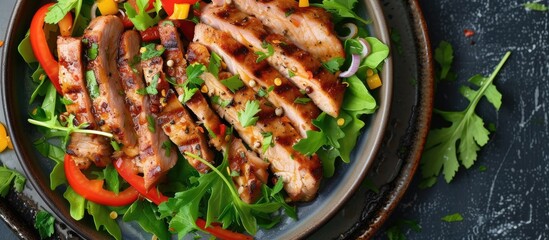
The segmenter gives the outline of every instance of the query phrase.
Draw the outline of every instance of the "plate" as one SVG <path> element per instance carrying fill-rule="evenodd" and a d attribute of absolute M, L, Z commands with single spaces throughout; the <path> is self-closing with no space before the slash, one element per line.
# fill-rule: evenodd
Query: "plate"
<path fill-rule="evenodd" d="M 406 94 L 411 95 L 411 101 L 403 104 L 397 109 L 408 111 L 400 114 L 406 121 L 397 127 L 392 125 L 388 132 L 392 136 L 389 140 L 386 132 L 383 141 L 374 141 L 374 146 L 382 143 L 382 151 L 375 157 L 375 148 L 369 150 L 364 147 L 371 135 L 380 136 L 384 134 L 383 128 L 376 128 L 378 132 L 370 130 L 360 141 L 361 146 L 355 153 L 355 159 L 366 159 L 363 167 L 369 166 L 376 160 L 373 171 L 376 175 L 385 174 L 378 169 L 384 165 L 379 163 L 380 155 L 389 155 L 395 152 L 394 143 L 405 140 L 410 146 L 410 153 L 403 158 L 404 164 L 395 164 L 391 167 L 397 171 L 383 187 L 378 199 L 370 198 L 358 200 L 358 206 L 364 211 L 353 211 L 357 213 L 364 213 L 365 205 L 376 205 L 360 219 L 361 224 L 347 218 L 343 222 L 351 223 L 351 228 L 338 228 L 333 223 L 348 207 L 342 209 L 336 216 L 316 233 L 333 232 L 329 236 L 360 236 L 364 231 L 371 232 L 383 222 L 384 218 L 379 214 L 387 214 L 387 211 L 376 211 L 396 205 L 398 201 L 398 195 L 403 193 L 407 185 L 406 176 L 413 175 L 425 134 L 420 130 L 428 124 L 430 113 L 428 97 L 430 80 L 432 85 L 432 76 L 419 72 L 425 72 L 420 67 L 433 68 L 428 64 L 421 64 L 421 59 L 431 59 L 428 53 L 423 51 L 407 54 L 408 60 L 420 64 L 409 69 L 417 76 L 416 80 L 421 84 L 406 88 L 395 86 L 395 90 L 403 90 L 397 95 Z M 0 120 L 4 120 L 5 112 L 9 112 L 9 126 L 10 136 L 14 136 L 17 149 L 17 156 L 23 164 L 32 184 L 30 192 L 38 192 L 40 199 L 34 199 L 42 207 L 54 209 L 58 219 L 83 236 L 91 238 L 102 237 L 91 227 L 91 222 L 75 222 L 70 219 L 65 201 L 60 194 L 49 190 L 48 183 L 49 172 L 42 170 L 50 168 L 49 160 L 42 161 L 28 140 L 32 136 L 27 130 L 30 126 L 26 124 L 26 101 L 29 90 L 23 81 L 24 63 L 19 58 L 15 47 L 25 33 L 31 16 L 23 16 L 22 12 L 31 12 L 40 5 L 32 1 L 20 1 L 17 5 L 10 24 L 7 46 L 3 48 L 3 60 L 2 88 L 4 111 Z M 344 165 L 335 178 L 325 182 L 319 198 L 312 203 L 300 206 L 301 219 L 296 223 L 292 222 L 284 223 L 278 230 L 260 233 L 262 237 L 294 238 L 310 234 L 331 216 L 359 184 L 364 173 L 352 168 L 356 165 Z M 411 9 L 408 5 L 414 2 L 384 1 L 384 11 L 388 3 L 402 4 L 404 26 L 415 25 L 422 21 L 417 15 L 410 13 Z M 405 34 L 422 50 L 429 43 L 416 37 L 418 32 L 412 31 Z M 327 201 L 333 193 L 341 197 L 334 201 L 335 205 L 320 204 Z M 357 195 L 363 195 L 365 188 L 361 187 L 348 203 L 356 203 Z M 356 174 L 347 176 L 355 183 L 338 180 L 342 173 Z M 384 19 L 381 10 L 368 14 L 375 18 Z M 370 121 L 375 124 L 377 118 L 387 118 L 387 115 L 379 113 Z M 387 91 L 385 96 L 389 98 L 390 87 L 380 93 L 381 97 Z M 365 1 L 363 7 L 369 4 L 377 5 L 377 1 Z M 384 36 L 377 35 L 388 43 L 388 35 L 386 31 Z M 9 209 L 0 208 L 0 214 L 4 215 Z M 25 197 L 16 195 L 12 202 Z M 16 222 L 10 222 L 10 227 L 18 227 Z M 392 110 L 391 118 L 399 117 Z M 406 129 L 421 129 L 418 131 L 410 131 Z M 415 106 L 414 109 L 407 109 L 411 105 Z M 322 192 L 330 190 L 330 194 Z M 389 162 L 386 157 L 383 162 Z M 418 34 L 425 36 L 425 32 Z M 386 119 L 381 124 L 385 123 Z"/>

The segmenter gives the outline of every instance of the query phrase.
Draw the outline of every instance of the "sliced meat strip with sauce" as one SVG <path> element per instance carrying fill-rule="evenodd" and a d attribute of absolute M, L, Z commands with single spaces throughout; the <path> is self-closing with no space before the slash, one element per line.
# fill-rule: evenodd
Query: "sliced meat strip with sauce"
<path fill-rule="evenodd" d="M 142 68 L 139 62 L 139 55 L 141 38 L 138 32 L 133 30 L 124 32 L 121 38 L 118 59 L 118 69 L 122 86 L 126 97 L 126 103 L 129 108 L 129 112 L 132 119 L 134 128 L 138 135 L 139 157 L 133 160 L 136 165 L 144 175 L 145 186 L 147 189 L 154 185 L 163 175 L 169 169 L 174 166 L 177 160 L 177 155 L 174 148 L 166 147 L 171 145 L 170 141 L 163 131 L 156 130 L 162 128 L 157 121 L 149 122 L 148 118 L 156 118 L 151 112 L 149 96 L 145 94 L 138 94 L 139 90 L 146 87 L 142 77 L 143 73 Z M 164 169 L 159 174 L 157 169 Z M 149 124 L 154 124 L 151 128 Z M 150 130 L 155 129 L 155 132 Z"/>
<path fill-rule="evenodd" d="M 157 94 L 150 95 L 152 112 L 158 115 L 158 119 L 154 119 L 161 125 L 164 132 L 177 147 L 181 153 L 189 152 L 202 157 L 209 162 L 213 164 L 214 156 L 213 152 L 209 149 L 205 135 L 205 131 L 195 123 L 191 116 L 178 99 L 174 91 L 170 89 L 170 86 L 162 69 L 163 65 L 163 61 L 161 57 L 154 57 L 140 62 L 143 69 L 145 80 L 148 86 L 156 84 Z M 186 157 L 191 166 L 202 173 L 208 172 L 209 168 L 197 159 Z"/>
<path fill-rule="evenodd" d="M 273 32 L 284 36 L 301 48 L 309 52 L 314 56 L 324 62 L 336 57 L 346 57 L 342 45 L 335 33 L 334 28 L 330 14 L 321 8 L 312 6 L 308 7 L 299 7 L 297 1 L 293 0 L 233 0 L 236 7 L 242 11 L 254 16 L 261 20 L 264 25 L 270 28 Z"/>
<path fill-rule="evenodd" d="M 58 37 L 57 42 L 57 47 L 59 63 L 59 80 L 63 95 L 67 99 L 72 100 L 71 104 L 66 105 L 66 109 L 68 113 L 74 115 L 74 125 L 77 126 L 85 123 L 89 124 L 86 129 L 98 130 L 92 111 L 92 102 L 86 89 L 86 85 L 83 73 L 82 52 L 82 44 L 80 38 L 64 37 Z M 78 133 L 72 133 L 67 149 L 67 153 L 71 155 L 76 164 L 82 169 L 87 168 L 92 162 L 98 166 L 104 166 L 110 163 L 110 157 L 112 153 L 112 149 L 107 139 L 98 135 Z"/>
<path fill-rule="evenodd" d="M 122 86 L 121 87 L 116 61 L 118 54 L 118 50 L 120 37 L 124 29 L 122 22 L 118 17 L 111 15 L 107 16 L 101 16 L 93 19 L 88 27 L 84 32 L 83 39 L 88 60 L 86 68 L 86 79 L 94 107 L 94 113 L 99 126 L 102 131 L 113 133 L 115 140 L 123 145 L 121 150 L 129 157 L 137 156 L 139 152 L 137 145 L 137 136 L 125 103 Z"/>
<path fill-rule="evenodd" d="M 256 63 L 257 55 L 242 44 L 238 42 L 227 33 L 203 24 L 198 24 L 195 29 L 195 36 L 201 44 L 205 45 L 223 58 L 229 69 L 233 74 L 239 74 L 241 79 L 249 86 L 253 88 L 257 93 L 261 89 L 263 93 L 267 93 L 267 99 L 281 109 L 286 116 L 291 120 L 293 125 L 300 131 L 302 137 L 306 137 L 306 131 L 316 129 L 311 122 L 318 117 L 320 111 L 313 102 L 285 77 L 264 61 Z M 267 90 L 272 87 L 271 91 Z"/>
<path fill-rule="evenodd" d="M 208 5 L 203 10 L 201 17 L 202 22 L 215 28 L 230 33 L 233 38 L 252 49 L 254 53 L 260 51 L 268 55 L 268 49 L 263 48 L 266 44 L 273 49 L 273 54 L 265 59 L 284 76 L 290 79 L 297 87 L 305 92 L 319 108 L 333 117 L 337 117 L 342 103 L 345 89 L 345 85 L 338 78 L 323 67 L 321 62 L 315 58 L 308 52 L 298 47 L 281 35 L 269 33 L 258 19 L 230 6 L 216 7 L 212 5 Z M 195 35 L 195 40 L 202 41 L 201 36 Z"/>
<path fill-rule="evenodd" d="M 215 111 L 232 125 L 239 134 L 243 141 L 253 148 L 262 158 L 269 161 L 272 172 L 284 181 L 284 188 L 293 201 L 307 201 L 311 200 L 316 196 L 322 176 L 322 169 L 320 161 L 317 155 L 306 156 L 294 150 L 292 146 L 301 139 L 300 135 L 289 122 L 289 118 L 276 116 L 274 106 L 264 98 L 257 97 L 254 90 L 245 86 L 239 89 L 234 93 L 232 92 L 210 73 L 204 73 L 203 78 L 206 85 L 213 95 L 219 97 L 223 101 L 227 101 L 231 103 L 226 106 L 222 106 L 217 104 L 211 104 Z M 247 102 L 258 101 L 260 108 L 259 114 L 254 115 L 258 117 L 257 123 L 250 126 L 243 127 L 239 120 L 238 115 L 245 111 Z M 266 142 L 265 137 L 272 136 L 272 145 Z M 188 53 L 188 55 L 199 56 L 204 56 L 204 54 L 198 53 L 194 54 Z M 267 144 L 271 145 L 263 151 L 262 144 Z"/>
<path fill-rule="evenodd" d="M 228 159 L 231 171 L 240 174 L 232 177 L 242 200 L 249 203 L 255 202 L 260 197 L 262 184 L 267 182 L 268 176 L 268 163 L 259 159 L 254 152 L 247 150 L 240 139 L 231 139 L 230 136 L 225 137 L 226 127 L 214 111 L 210 108 L 208 103 L 200 91 L 197 91 L 185 104 L 203 124 L 205 128 L 214 134 L 214 136 L 210 135 L 210 144 L 218 150 L 229 154 Z M 166 49 L 164 54 L 166 61 L 172 61 L 169 65 L 165 67 L 167 75 L 176 80 L 178 84 L 183 84 L 186 79 L 185 70 L 186 66 L 186 62 L 183 56 L 183 49 L 179 35 L 175 26 L 164 21 L 159 24 L 160 40 Z M 184 94 L 183 88 L 176 86 L 176 89 L 179 95 Z M 206 48 L 204 53 L 209 54 Z M 209 59 L 208 55 L 205 59 Z M 202 63 L 206 65 L 209 63 Z"/>

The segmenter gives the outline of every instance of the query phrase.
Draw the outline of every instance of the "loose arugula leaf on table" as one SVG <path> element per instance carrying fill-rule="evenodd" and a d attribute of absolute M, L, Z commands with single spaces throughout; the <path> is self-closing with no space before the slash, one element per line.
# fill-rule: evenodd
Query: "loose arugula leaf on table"
<path fill-rule="evenodd" d="M 129 2 L 124 3 L 124 7 L 127 15 L 130 20 L 134 25 L 137 30 L 143 31 L 150 27 L 156 25 L 161 19 L 159 13 L 162 8 L 161 0 L 156 0 L 153 5 L 156 15 L 153 19 L 146 10 L 150 0 L 136 0 L 137 8 L 135 10 Z"/>
<path fill-rule="evenodd" d="M 524 8 L 528 10 L 539 11 L 543 11 L 541 12 L 548 11 L 549 9 L 549 7 L 546 5 L 542 3 L 536 2 L 528 2 L 523 4 Z"/>
<path fill-rule="evenodd" d="M 437 76 L 439 80 L 454 80 L 456 75 L 451 72 L 450 71 L 454 56 L 453 55 L 453 48 L 451 44 L 445 41 L 441 41 L 438 46 L 435 50 L 435 60 L 440 66 L 440 72 Z"/>
<path fill-rule="evenodd" d="M 455 213 L 453 214 L 447 215 L 441 218 L 442 221 L 449 222 L 456 222 L 463 221 L 463 218 L 461 214 L 459 213 Z"/>
<path fill-rule="evenodd" d="M 411 229 L 416 232 L 420 232 L 421 231 L 421 227 L 417 221 L 413 220 L 403 219 L 399 219 L 390 227 L 386 230 L 386 235 L 389 240 L 402 240 L 406 239 L 406 238 L 403 231 L 407 229 Z"/>
<path fill-rule="evenodd" d="M 254 115 L 260 112 L 259 102 L 258 100 L 254 100 L 252 101 L 247 101 L 244 110 L 238 112 L 238 117 L 239 121 L 243 127 L 247 127 L 255 124 L 257 121 L 259 117 Z"/>
<path fill-rule="evenodd" d="M 35 221 L 34 226 L 38 231 L 41 239 L 47 238 L 52 236 L 54 232 L 54 227 L 55 219 L 50 213 L 43 210 L 39 210 L 41 211 L 38 211 L 35 217 Z"/>
<path fill-rule="evenodd" d="M 1 197 L 5 197 L 8 193 L 12 186 L 16 192 L 20 192 L 23 190 L 26 180 L 26 178 L 18 172 L 14 170 L 12 170 L 4 166 L 0 166 L 0 195 Z"/>
<path fill-rule="evenodd" d="M 336 23 L 340 21 L 345 18 L 350 18 L 358 21 L 366 25 L 372 22 L 370 20 L 366 20 L 357 15 L 353 10 L 354 6 L 359 1 L 355 0 L 323 0 L 321 4 L 311 4 L 311 5 L 324 8 L 329 12 L 333 14 L 335 19 L 334 19 Z"/>
<path fill-rule="evenodd" d="M 469 81 L 474 84 L 481 87 L 476 91 L 466 87 L 462 88 L 461 92 L 470 102 L 469 106 L 464 110 L 460 112 L 441 111 L 436 109 L 433 111 L 451 123 L 450 127 L 431 130 L 427 140 L 421 164 L 423 178 L 437 177 L 442 170 L 445 180 L 449 183 L 453 178 L 458 170 L 461 163 L 467 169 L 471 167 L 476 160 L 477 156 L 477 151 L 488 142 L 489 136 L 489 131 L 485 128 L 483 119 L 478 116 L 475 112 L 476 106 L 484 95 L 497 110 L 501 104 L 501 95 L 497 90 L 493 84 L 493 80 L 499 72 L 510 55 L 508 51 L 488 78 L 483 78 L 479 76 L 473 76 Z"/>

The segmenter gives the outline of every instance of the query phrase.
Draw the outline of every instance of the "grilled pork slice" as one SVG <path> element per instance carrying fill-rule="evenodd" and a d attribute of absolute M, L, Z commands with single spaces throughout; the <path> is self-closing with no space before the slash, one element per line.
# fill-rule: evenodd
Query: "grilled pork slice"
<path fill-rule="evenodd" d="M 321 112 L 307 96 L 302 94 L 298 88 L 265 61 L 256 62 L 257 55 L 251 51 L 245 46 L 238 42 L 227 33 L 213 28 L 203 24 L 199 24 L 195 29 L 195 35 L 201 44 L 203 44 L 221 56 L 229 69 L 234 74 L 239 74 L 241 79 L 249 86 L 257 92 L 263 91 L 263 94 L 267 93 L 267 99 L 276 106 L 280 107 L 300 132 L 302 137 L 306 137 L 306 131 L 316 129 L 312 122 Z M 271 91 L 267 90 L 272 87 Z"/>
<path fill-rule="evenodd" d="M 321 8 L 315 7 L 299 7 L 297 1 L 293 0 L 234 0 L 234 3 L 237 8 L 260 19 L 263 24 L 268 27 L 275 33 L 285 36 L 293 42 L 299 47 L 306 50 L 322 61 L 327 61 L 336 57 L 344 57 L 345 55 L 341 42 L 336 36 L 330 14 Z"/>
<path fill-rule="evenodd" d="M 136 31 L 127 31 L 121 36 L 118 61 L 118 69 L 122 86 L 126 96 L 126 103 L 129 108 L 130 115 L 132 119 L 134 128 L 138 136 L 139 158 L 134 158 L 134 163 L 144 175 L 145 186 L 147 189 L 156 183 L 163 175 L 167 171 L 162 171 L 159 174 L 157 169 L 169 169 L 174 166 L 177 160 L 177 155 L 174 149 L 166 147 L 170 143 L 168 138 L 163 131 L 151 131 L 151 129 L 160 129 L 161 127 L 159 123 L 155 121 L 149 123 L 148 118 L 155 118 L 150 109 L 150 101 L 148 95 L 138 94 L 139 90 L 145 88 L 142 76 L 142 68 L 138 61 L 141 39 L 140 34 Z M 150 128 L 149 124 L 154 124 Z"/>
<path fill-rule="evenodd" d="M 81 39 L 68 37 L 58 37 L 57 44 L 59 63 L 59 80 L 64 97 L 71 100 L 71 104 L 66 105 L 67 112 L 75 116 L 73 124 L 77 126 L 85 123 L 89 124 L 86 129 L 98 129 L 92 111 L 92 105 L 91 100 L 87 92 L 85 81 L 83 74 L 82 55 L 82 46 Z M 72 133 L 67 149 L 67 153 L 71 155 L 76 164 L 82 169 L 89 167 L 92 162 L 98 166 L 104 166 L 110 162 L 110 157 L 112 150 L 109 143 L 104 137 L 97 135 L 91 135 L 79 133 Z"/>
<path fill-rule="evenodd" d="M 137 145 L 137 137 L 124 100 L 123 91 L 120 82 L 116 61 L 120 37 L 124 29 L 122 22 L 118 17 L 111 15 L 107 16 L 101 16 L 93 19 L 87 29 L 84 31 L 83 40 L 85 44 L 88 61 L 86 68 L 86 79 L 94 107 L 94 111 L 95 117 L 101 130 L 113 133 L 115 140 L 123 145 L 122 149 L 124 153 L 130 157 L 138 155 L 139 151 Z"/>
<path fill-rule="evenodd" d="M 205 128 L 214 133 L 214 137 L 210 135 L 210 144 L 220 151 L 224 151 L 228 156 L 231 171 L 239 173 L 237 176 L 232 177 L 242 200 L 249 203 L 255 202 L 261 194 L 261 187 L 262 183 L 266 183 L 268 178 L 268 163 L 259 159 L 255 153 L 246 149 L 239 138 L 231 141 L 230 136 L 225 137 L 226 127 L 214 111 L 210 108 L 208 103 L 201 92 L 196 92 L 185 104 L 203 124 Z M 185 74 L 186 62 L 183 56 L 182 45 L 177 30 L 174 25 L 162 21 L 159 26 L 160 39 L 166 50 L 164 54 L 166 61 L 172 61 L 169 65 L 165 67 L 167 75 L 175 79 L 178 84 L 183 84 L 187 78 Z M 177 91 L 180 96 L 184 94 L 184 90 L 180 87 L 176 86 Z M 209 52 L 204 48 L 206 55 L 205 59 L 209 59 Z"/>
<path fill-rule="evenodd" d="M 201 15 L 202 22 L 220 30 L 226 31 L 231 34 L 233 38 L 253 49 L 254 52 L 268 52 L 271 47 L 274 53 L 265 59 L 283 75 L 288 78 L 298 87 L 307 94 L 320 109 L 332 116 L 337 117 L 342 103 L 345 86 L 337 77 L 326 70 L 319 61 L 306 51 L 299 48 L 281 35 L 268 33 L 265 28 L 258 19 L 229 6 L 219 7 L 208 5 L 204 9 Z M 195 34 L 195 40 L 202 41 L 204 36 Z"/>
<path fill-rule="evenodd" d="M 284 187 L 290 198 L 294 201 L 307 201 L 311 200 L 316 196 L 322 176 L 321 164 L 318 155 L 306 156 L 294 150 L 293 145 L 298 142 L 301 138 L 299 134 L 289 123 L 284 117 L 276 116 L 274 107 L 263 98 L 257 97 L 255 93 L 252 89 L 245 86 L 233 93 L 211 74 L 204 74 L 203 80 L 214 96 L 218 97 L 223 101 L 227 101 L 232 103 L 225 106 L 214 104 L 212 106 L 220 115 L 233 125 L 239 136 L 261 156 L 269 161 L 272 172 L 284 181 Z M 260 111 L 253 115 L 257 117 L 256 123 L 246 127 L 242 125 L 238 116 L 246 113 L 246 105 L 251 105 L 258 103 Z M 269 144 L 263 148 L 262 144 Z"/>
<path fill-rule="evenodd" d="M 157 114 L 158 118 L 154 120 L 161 125 L 164 132 L 177 146 L 181 153 L 189 152 L 199 156 L 212 163 L 213 163 L 214 154 L 209 150 L 204 132 L 206 132 L 196 124 L 188 112 L 179 101 L 175 93 L 170 88 L 162 69 L 163 61 L 161 57 L 155 57 L 141 61 L 143 69 L 145 80 L 148 86 L 155 85 L 158 93 L 151 95 L 152 112 Z M 197 170 L 203 173 L 209 170 L 207 166 L 198 160 L 186 157 L 190 164 Z"/>

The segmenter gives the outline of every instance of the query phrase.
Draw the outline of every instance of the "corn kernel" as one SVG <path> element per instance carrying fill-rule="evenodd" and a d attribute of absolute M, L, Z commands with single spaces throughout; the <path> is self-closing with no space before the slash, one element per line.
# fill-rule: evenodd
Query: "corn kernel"
<path fill-rule="evenodd" d="M 209 90 L 207 86 L 205 85 L 204 84 L 201 88 L 201 92 L 204 93 L 208 93 Z"/>
<path fill-rule="evenodd" d="M 368 86 L 370 89 L 374 89 L 380 87 L 382 84 L 381 80 L 378 74 L 376 73 L 371 76 L 367 77 L 366 81 Z"/>
<path fill-rule="evenodd" d="M 119 216 L 118 215 L 115 211 L 111 211 L 109 215 L 109 216 L 111 219 L 115 219 Z"/>
<path fill-rule="evenodd" d="M 309 7 L 309 0 L 299 0 L 299 7 Z"/>
<path fill-rule="evenodd" d="M 276 78 L 275 77 L 274 82 L 276 86 L 280 86 L 282 84 L 282 80 L 280 78 Z"/>
<path fill-rule="evenodd" d="M 343 126 L 345 123 L 345 119 L 341 118 L 340 117 L 337 121 L 337 125 L 339 126 Z"/>
<path fill-rule="evenodd" d="M 187 3 L 177 4 L 178 3 L 174 4 L 174 10 L 173 14 L 168 18 L 171 19 L 175 19 L 173 20 L 181 19 L 185 19 L 188 17 L 190 8 L 190 4 Z"/>

